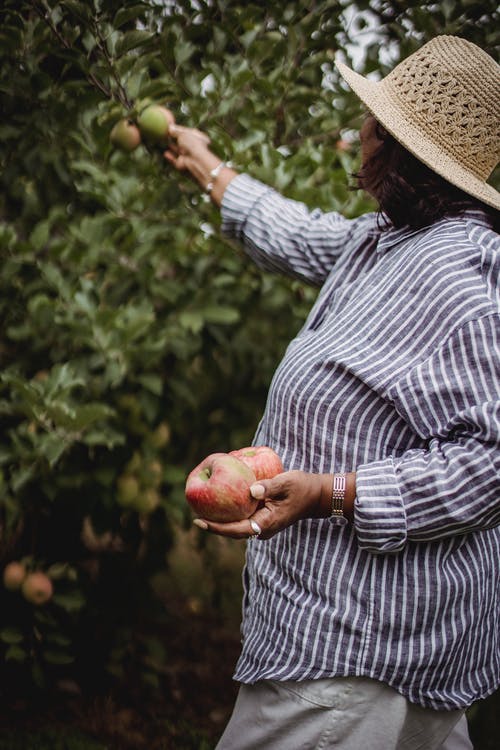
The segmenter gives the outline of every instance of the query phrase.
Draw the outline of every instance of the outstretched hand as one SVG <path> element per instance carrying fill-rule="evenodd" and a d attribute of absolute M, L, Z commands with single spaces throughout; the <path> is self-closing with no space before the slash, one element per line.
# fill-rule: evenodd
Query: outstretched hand
<path fill-rule="evenodd" d="M 210 138 L 200 130 L 175 124 L 169 127 L 169 146 L 164 152 L 164 158 L 179 171 L 187 171 L 202 189 L 210 192 L 211 199 L 217 206 L 221 205 L 223 196 L 227 186 L 237 175 L 236 171 L 214 154 L 210 148 Z M 216 179 L 212 177 L 213 170 L 220 165 L 224 167 Z"/>
<path fill-rule="evenodd" d="M 207 153 L 209 149 L 210 139 L 207 134 L 197 129 L 183 126 L 177 124 L 170 126 L 169 131 L 170 144 L 168 148 L 164 153 L 165 159 L 171 163 L 175 168 L 181 171 L 186 170 L 191 171 L 192 161 L 197 159 L 202 153 Z"/>
<path fill-rule="evenodd" d="M 277 533 L 301 519 L 327 517 L 330 513 L 332 477 L 327 474 L 312 474 L 301 471 L 293 470 L 276 475 L 273 479 L 256 481 L 250 488 L 253 497 L 261 501 L 257 510 L 249 519 L 228 523 L 217 523 L 196 518 L 194 523 L 201 528 L 220 535 L 237 539 L 244 539 L 254 535 L 262 539 L 269 539 Z"/>

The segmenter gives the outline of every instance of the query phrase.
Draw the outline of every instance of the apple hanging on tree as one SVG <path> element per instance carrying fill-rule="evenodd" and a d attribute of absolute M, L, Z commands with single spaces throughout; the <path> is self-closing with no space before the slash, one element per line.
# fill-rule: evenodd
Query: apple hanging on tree
<path fill-rule="evenodd" d="M 3 582 L 6 589 L 13 591 L 20 589 L 22 584 L 26 577 L 27 573 L 26 567 L 23 563 L 16 561 L 12 561 L 5 566 L 3 573 Z"/>
<path fill-rule="evenodd" d="M 131 120 L 127 118 L 126 119 L 122 119 L 115 124 L 110 133 L 110 139 L 111 143 L 126 152 L 130 152 L 136 149 L 141 142 L 141 134 L 136 124 Z"/>
<path fill-rule="evenodd" d="M 137 123 L 142 136 L 148 141 L 161 144 L 166 144 L 168 137 L 169 127 L 175 123 L 175 119 L 173 113 L 165 107 L 160 105 L 149 105 L 140 113 Z"/>
<path fill-rule="evenodd" d="M 35 605 L 41 605 L 46 603 L 52 598 L 53 592 L 53 584 L 49 577 L 41 571 L 34 571 L 28 574 L 22 583 L 21 590 L 24 598 L 29 602 Z"/>

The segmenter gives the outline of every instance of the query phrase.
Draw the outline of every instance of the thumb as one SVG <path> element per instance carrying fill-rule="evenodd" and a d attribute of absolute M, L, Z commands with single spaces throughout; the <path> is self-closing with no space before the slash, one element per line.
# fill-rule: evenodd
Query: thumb
<path fill-rule="evenodd" d="M 266 498 L 272 499 L 276 499 L 283 496 L 283 483 L 279 474 L 273 478 L 266 480 L 259 480 L 250 486 L 250 492 L 253 497 L 258 500 L 262 500 Z"/>
<path fill-rule="evenodd" d="M 263 483 L 259 481 L 258 483 L 255 483 L 250 486 L 250 493 L 254 499 L 261 500 L 266 496 L 266 489 Z"/>

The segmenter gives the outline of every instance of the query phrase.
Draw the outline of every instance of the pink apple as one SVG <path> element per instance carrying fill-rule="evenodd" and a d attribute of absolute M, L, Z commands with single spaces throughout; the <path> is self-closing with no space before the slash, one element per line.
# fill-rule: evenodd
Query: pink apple
<path fill-rule="evenodd" d="M 256 510 L 258 503 L 250 494 L 250 486 L 257 480 L 254 471 L 248 466 L 237 458 L 226 453 L 215 453 L 209 455 L 197 466 L 192 470 L 187 479 L 185 490 L 186 498 L 193 511 L 201 518 L 217 522 L 228 522 L 242 520 L 249 517 Z"/>
<path fill-rule="evenodd" d="M 26 600 L 36 605 L 41 605 L 50 600 L 53 594 L 53 587 L 52 582 L 44 572 L 40 571 L 35 571 L 28 574 L 23 582 L 21 589 L 22 593 Z"/>
<path fill-rule="evenodd" d="M 26 567 L 20 562 L 16 561 L 12 561 L 5 566 L 3 573 L 3 580 L 5 588 L 12 591 L 19 589 L 27 575 Z"/>
<path fill-rule="evenodd" d="M 266 479 L 270 479 L 285 470 L 280 458 L 273 449 L 267 446 L 256 446 L 254 447 L 247 447 L 231 451 L 229 455 L 237 457 L 253 470 L 257 480 Z"/>

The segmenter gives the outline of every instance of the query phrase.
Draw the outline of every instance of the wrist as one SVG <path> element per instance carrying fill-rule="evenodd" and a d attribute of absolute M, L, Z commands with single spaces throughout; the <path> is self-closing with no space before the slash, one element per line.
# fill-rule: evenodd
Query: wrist
<path fill-rule="evenodd" d="M 189 159 L 188 168 L 192 176 L 198 183 L 203 190 L 206 190 L 207 185 L 211 182 L 211 172 L 216 169 L 221 162 L 220 158 L 207 149 L 205 152 L 190 156 Z"/>
<path fill-rule="evenodd" d="M 324 518 L 328 518 L 332 517 L 332 497 L 335 474 L 323 474 L 318 476 L 320 477 L 320 483 L 318 507 L 318 517 Z M 356 493 L 356 476 L 355 472 L 347 472 L 345 475 L 345 489 L 342 501 L 342 514 L 351 524 L 354 520 L 354 504 Z"/>
<path fill-rule="evenodd" d="M 210 152 L 201 159 L 196 160 L 190 170 L 192 175 L 196 179 L 200 186 L 210 197 L 216 205 L 220 205 L 227 186 L 237 174 L 230 163 L 222 160 Z"/>

